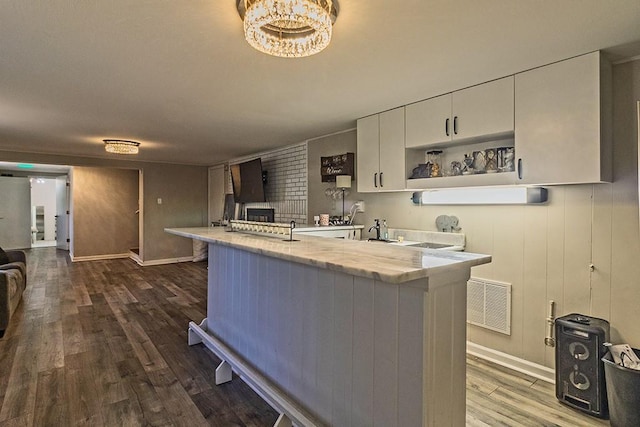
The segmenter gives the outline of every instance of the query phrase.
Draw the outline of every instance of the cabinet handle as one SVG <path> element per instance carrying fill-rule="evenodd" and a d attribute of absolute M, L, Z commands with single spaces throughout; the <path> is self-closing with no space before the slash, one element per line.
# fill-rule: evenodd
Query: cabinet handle
<path fill-rule="evenodd" d="M 378 173 L 374 173 L 374 187 L 377 188 L 378 188 L 377 179 Z"/>
<path fill-rule="evenodd" d="M 447 118 L 445 122 L 445 128 L 446 136 L 450 136 L 449 129 L 449 120 L 451 119 Z"/>
<path fill-rule="evenodd" d="M 517 168 L 518 169 L 517 176 L 518 174 L 518 179 L 522 180 L 523 179 L 522 172 L 522 159 L 520 158 L 518 159 Z"/>
<path fill-rule="evenodd" d="M 383 185 L 383 172 L 380 172 L 380 186 L 382 189 Z"/>
<path fill-rule="evenodd" d="M 454 134 L 457 135 L 458 133 L 457 125 L 458 119 L 457 115 L 456 117 L 455 115 L 453 122 L 453 126 Z"/>

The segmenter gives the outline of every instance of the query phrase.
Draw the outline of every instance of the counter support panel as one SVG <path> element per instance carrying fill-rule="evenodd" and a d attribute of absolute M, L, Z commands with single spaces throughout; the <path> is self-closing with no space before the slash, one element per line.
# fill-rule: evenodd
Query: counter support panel
<path fill-rule="evenodd" d="M 364 242 L 303 236 L 294 244 L 278 239 L 212 229 L 166 229 L 171 233 L 184 237 L 201 239 L 209 243 L 207 317 L 200 325 L 189 323 L 189 344 L 202 343 L 223 361 L 220 370 L 230 377 L 229 367 L 281 415 L 276 425 L 317 426 L 465 426 L 466 330 L 466 284 L 472 266 L 491 262 L 489 255 L 384 246 Z"/>

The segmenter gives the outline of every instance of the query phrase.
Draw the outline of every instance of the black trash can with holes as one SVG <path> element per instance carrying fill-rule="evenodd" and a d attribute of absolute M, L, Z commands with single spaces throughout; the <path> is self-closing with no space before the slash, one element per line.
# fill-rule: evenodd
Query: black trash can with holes
<path fill-rule="evenodd" d="M 612 427 L 633 427 L 640 426 L 640 370 L 636 370 L 624 367 L 613 362 L 611 354 L 609 352 L 601 359 L 604 363 L 610 421 Z M 640 358 L 640 350 L 634 349 L 633 350 Z"/>

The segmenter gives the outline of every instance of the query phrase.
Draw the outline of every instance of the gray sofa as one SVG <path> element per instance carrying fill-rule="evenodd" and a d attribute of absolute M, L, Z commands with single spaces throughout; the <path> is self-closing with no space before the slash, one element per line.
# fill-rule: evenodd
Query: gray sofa
<path fill-rule="evenodd" d="M 23 292 L 26 286 L 27 277 L 26 256 L 24 252 L 20 251 L 7 251 L 6 253 L 10 262 L 0 265 L 0 338 L 3 337 L 10 320 L 21 301 Z"/>

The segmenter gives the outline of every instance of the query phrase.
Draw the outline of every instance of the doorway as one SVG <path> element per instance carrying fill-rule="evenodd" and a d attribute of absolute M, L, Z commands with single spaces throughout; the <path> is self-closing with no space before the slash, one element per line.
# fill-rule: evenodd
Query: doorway
<path fill-rule="evenodd" d="M 31 195 L 31 225 L 30 229 L 31 237 L 31 248 L 44 247 L 52 247 L 57 245 L 59 231 L 57 222 L 59 201 L 58 192 L 57 178 L 43 177 L 35 177 L 30 177 Z M 66 177 L 60 177 L 64 179 L 66 183 Z"/>
<path fill-rule="evenodd" d="M 138 262 L 137 256 L 141 255 L 139 226 L 140 220 L 140 171 L 136 169 L 95 166 L 74 166 L 70 177 L 71 189 L 71 260 L 78 261 L 117 258 L 132 258 Z"/>
<path fill-rule="evenodd" d="M 69 179 L 67 175 L 56 178 L 56 247 L 59 249 L 69 251 L 69 242 L 70 244 L 69 232 L 70 194 Z"/>
<path fill-rule="evenodd" d="M 0 178 L 2 182 L 0 189 L 0 220 L 0 239 L 7 248 L 18 249 L 47 246 L 56 246 L 58 238 L 62 238 L 56 217 L 59 209 L 65 205 L 68 210 L 68 203 L 64 204 L 60 200 L 58 179 L 65 183 L 71 170 L 70 166 L 28 163 L 20 163 L 0 161 Z M 68 226 L 66 230 L 62 230 L 65 242 L 68 236 Z"/>

